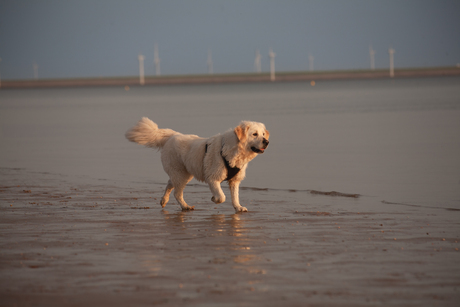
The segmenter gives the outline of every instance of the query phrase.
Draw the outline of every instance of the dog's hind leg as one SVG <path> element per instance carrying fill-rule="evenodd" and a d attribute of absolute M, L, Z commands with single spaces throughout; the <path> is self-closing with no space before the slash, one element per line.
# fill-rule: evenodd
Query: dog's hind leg
<path fill-rule="evenodd" d="M 165 207 L 169 200 L 169 197 L 171 192 L 174 188 L 173 184 L 172 184 L 171 180 L 168 180 L 168 183 L 165 189 L 165 191 L 160 203 L 163 208 Z"/>
<path fill-rule="evenodd" d="M 175 178 L 171 181 L 174 187 L 174 195 L 177 201 L 181 207 L 183 211 L 188 210 L 194 210 L 194 206 L 188 206 L 183 197 L 183 192 L 187 183 L 193 178 L 193 176 L 189 174 L 183 176 L 179 178 Z"/>

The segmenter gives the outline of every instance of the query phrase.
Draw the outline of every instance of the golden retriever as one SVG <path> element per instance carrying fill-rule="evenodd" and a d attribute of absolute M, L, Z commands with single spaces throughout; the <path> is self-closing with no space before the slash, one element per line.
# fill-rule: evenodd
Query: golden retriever
<path fill-rule="evenodd" d="M 198 180 L 208 184 L 213 195 L 211 199 L 215 204 L 223 203 L 226 199 L 221 187 L 221 182 L 227 180 L 231 191 L 232 204 L 236 212 L 246 212 L 248 209 L 239 204 L 239 183 L 244 179 L 248 163 L 258 155 L 264 152 L 268 145 L 269 132 L 262 123 L 247 121 L 243 121 L 235 128 L 209 138 L 202 138 L 195 135 L 185 135 L 170 129 L 159 129 L 157 124 L 144 116 L 133 128 L 126 132 L 126 138 L 130 141 L 153 148 L 159 148 L 161 152 L 161 159 L 165 172 L 170 176 L 160 205 L 164 208 L 169 200 L 169 196 L 173 189 L 175 198 L 183 210 L 193 210 L 195 206 L 190 206 L 184 201 L 183 191 L 187 183 L 194 177 Z"/>

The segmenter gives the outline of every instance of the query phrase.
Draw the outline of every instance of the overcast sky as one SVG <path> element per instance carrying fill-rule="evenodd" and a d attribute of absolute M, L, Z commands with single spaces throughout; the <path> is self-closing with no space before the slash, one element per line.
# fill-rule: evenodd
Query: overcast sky
<path fill-rule="evenodd" d="M 39 78 L 59 78 L 139 75 L 138 53 L 145 55 L 145 75 L 154 75 L 154 43 L 158 43 L 162 75 L 206 74 L 208 50 L 212 51 L 214 73 L 254 72 L 255 50 L 261 50 L 263 71 L 269 71 L 269 47 L 276 53 L 276 71 L 308 71 L 308 54 L 314 56 L 314 70 L 368 69 L 370 65 L 369 44 L 375 51 L 376 68 L 387 68 L 389 64 L 388 47 L 395 48 L 395 68 L 413 67 L 453 66 L 460 62 L 460 0 L 324 0 L 312 1 L 194 0 L 182 1 L 168 0 L 154 1 L 126 0 L 40 0 L 0 0 L 0 72 L 2 79 L 25 79 L 34 77 L 33 62 L 38 65 Z"/>

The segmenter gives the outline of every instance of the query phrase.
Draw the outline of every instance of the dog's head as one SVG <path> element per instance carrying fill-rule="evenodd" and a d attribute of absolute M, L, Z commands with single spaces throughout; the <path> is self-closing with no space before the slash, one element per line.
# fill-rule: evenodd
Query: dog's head
<path fill-rule="evenodd" d="M 240 143 L 244 149 L 260 154 L 264 152 L 267 147 L 269 143 L 269 131 L 264 127 L 266 126 L 262 123 L 246 121 L 242 121 L 234 130 L 234 131 Z"/>

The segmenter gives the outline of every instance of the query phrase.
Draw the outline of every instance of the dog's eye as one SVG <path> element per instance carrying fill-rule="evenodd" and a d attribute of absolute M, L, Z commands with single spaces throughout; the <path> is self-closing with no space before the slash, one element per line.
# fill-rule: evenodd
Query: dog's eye
<path fill-rule="evenodd" d="M 256 133 L 253 134 L 253 136 L 257 137 L 258 135 L 257 131 Z"/>

